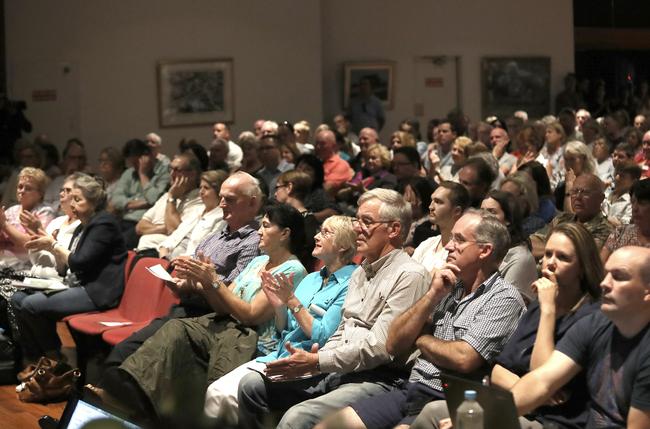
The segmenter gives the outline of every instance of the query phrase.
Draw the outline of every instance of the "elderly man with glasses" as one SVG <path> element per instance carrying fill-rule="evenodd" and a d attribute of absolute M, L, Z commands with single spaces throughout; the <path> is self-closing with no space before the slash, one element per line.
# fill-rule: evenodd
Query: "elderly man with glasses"
<path fill-rule="evenodd" d="M 253 373 L 241 380 L 239 387 L 239 427 L 275 427 L 274 415 L 284 413 L 278 428 L 310 428 L 325 416 L 360 399 L 386 392 L 404 379 L 404 360 L 397 360 L 387 351 L 386 344 L 389 327 L 393 320 L 412 306 L 425 294 L 430 283 L 430 276 L 422 266 L 412 260 L 401 248 L 411 223 L 411 208 L 401 195 L 392 190 L 376 189 L 362 194 L 354 225 L 357 233 L 357 252 L 365 257 L 362 265 L 355 270 L 351 277 L 339 327 L 320 351 L 314 346 L 311 351 L 296 350 L 288 357 L 267 364 L 266 375 L 285 378 L 286 382 L 268 382 L 261 374 Z"/>

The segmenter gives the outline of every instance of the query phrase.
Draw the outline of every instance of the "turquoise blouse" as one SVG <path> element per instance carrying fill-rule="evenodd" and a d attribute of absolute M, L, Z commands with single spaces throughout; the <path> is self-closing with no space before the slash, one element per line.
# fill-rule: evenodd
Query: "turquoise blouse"
<path fill-rule="evenodd" d="M 275 350 L 267 355 L 256 359 L 260 362 L 267 362 L 288 356 L 284 343 L 289 342 L 295 347 L 307 350 L 311 349 L 312 344 L 317 343 L 322 347 L 339 326 L 342 315 L 342 308 L 352 273 L 357 267 L 353 265 L 346 265 L 330 275 L 327 284 L 323 285 L 323 280 L 327 275 L 326 268 L 309 274 L 298 285 L 294 293 L 298 299 L 314 318 L 312 326 L 312 334 L 310 338 L 305 334 L 291 311 L 287 310 L 288 314 L 287 326 L 281 334 Z"/>
<path fill-rule="evenodd" d="M 234 282 L 236 286 L 233 290 L 234 294 L 246 302 L 250 304 L 257 293 L 262 291 L 260 274 L 264 269 L 269 260 L 268 255 L 262 255 L 254 258 L 236 278 Z M 258 350 L 260 354 L 266 355 L 276 349 L 278 340 L 276 332 L 274 317 L 271 320 L 257 326 L 256 331 L 258 334 Z M 295 256 L 269 271 L 273 274 L 283 273 L 289 276 L 294 273 L 294 281 L 299 282 L 307 275 L 305 268 Z"/>

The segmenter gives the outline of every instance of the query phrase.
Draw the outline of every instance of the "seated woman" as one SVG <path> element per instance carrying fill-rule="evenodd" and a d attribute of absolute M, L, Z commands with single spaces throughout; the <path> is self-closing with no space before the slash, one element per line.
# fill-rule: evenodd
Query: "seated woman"
<path fill-rule="evenodd" d="M 533 288 L 539 299 L 531 303 L 512 336 L 499 356 L 492 371 L 492 384 L 509 390 L 524 374 L 542 365 L 550 356 L 556 344 L 573 324 L 582 318 L 599 310 L 600 282 L 604 276 L 603 266 L 598 257 L 598 251 L 594 240 L 584 227 L 576 223 L 564 223 L 555 228 L 547 240 L 542 266 L 542 277 L 534 283 Z M 532 414 L 520 418 L 521 427 L 543 428 L 548 424 L 564 428 L 584 428 L 586 424 L 588 397 L 585 376 L 583 374 L 574 378 L 550 404 L 538 409 Z M 443 427 L 439 421 L 449 415 L 444 401 L 436 401 L 427 405 L 411 427 Z"/>
<path fill-rule="evenodd" d="M 67 266 L 71 273 L 68 277 L 70 288 L 53 294 L 16 292 L 12 298 L 12 304 L 15 308 L 19 326 L 24 360 L 29 363 L 35 362 L 43 355 L 56 358 L 60 357 L 60 343 L 56 330 L 56 323 L 60 318 L 71 314 L 111 308 L 117 305 L 124 289 L 124 274 L 127 252 L 119 227 L 115 219 L 104 210 L 106 203 L 106 194 L 101 183 L 89 176 L 83 174 L 73 182 L 71 211 L 82 222 L 73 235 L 69 249 L 64 247 L 50 235 L 40 236 L 27 242 L 26 247 L 31 250 L 49 250 L 54 256 L 58 267 Z"/>
<path fill-rule="evenodd" d="M 630 224 L 617 227 L 610 235 L 601 250 L 601 260 L 605 263 L 611 254 L 616 250 L 625 246 L 635 246 L 650 247 L 650 179 L 637 181 L 630 190 L 632 205 L 632 218 Z"/>
<path fill-rule="evenodd" d="M 80 221 L 72 210 L 71 202 L 72 200 L 72 191 L 75 180 L 82 176 L 84 173 L 74 173 L 65 178 L 61 189 L 59 197 L 60 208 L 64 215 L 58 217 L 51 221 L 44 229 L 38 217 L 31 213 L 27 212 L 23 213 L 24 225 L 32 235 L 39 236 L 50 235 L 62 246 L 67 249 L 70 245 L 75 230 L 80 225 Z M 36 276 L 49 277 L 56 277 L 59 272 L 65 271 L 65 266 L 57 266 L 56 259 L 53 253 L 48 250 L 39 250 L 41 251 L 29 250 L 29 258 L 32 264 L 31 274 Z"/>
<path fill-rule="evenodd" d="M 312 255 L 315 243 L 314 238 L 320 227 L 320 222 L 315 218 L 314 214 L 305 207 L 304 202 L 307 195 L 311 190 L 312 180 L 308 174 L 297 170 L 291 170 L 280 174 L 277 180 L 274 196 L 277 202 L 287 204 L 295 208 L 303 217 L 305 224 L 305 241 L 304 248 L 297 255 L 305 267 L 309 270 L 313 270 L 317 261 Z"/>
<path fill-rule="evenodd" d="M 15 266 L 25 266 L 28 260 L 25 244 L 30 240 L 29 232 L 22 223 L 27 221 L 25 214 L 30 213 L 36 216 L 42 226 L 46 227 L 55 216 L 53 209 L 42 202 L 49 179 L 41 169 L 30 167 L 24 167 L 18 175 L 18 184 L 16 190 L 17 204 L 7 209 L 0 207 L 0 258 L 6 262 L 12 259 Z"/>
<path fill-rule="evenodd" d="M 315 237 L 316 245 L 313 250 L 313 255 L 323 262 L 324 266 L 320 271 L 311 273 L 294 289 L 294 283 L 284 275 L 273 276 L 268 273 L 263 273 L 263 289 L 275 310 L 275 325 L 280 338 L 277 348 L 268 355 L 246 363 L 212 383 L 208 388 L 205 401 L 205 413 L 210 417 L 220 418 L 222 424 L 230 424 L 236 427 L 238 402 L 237 393 L 240 380 L 251 371 L 264 371 L 266 362 L 286 357 L 289 353 L 289 347 L 310 350 L 313 345 L 323 346 L 338 327 L 349 281 L 355 266 L 350 263 L 356 251 L 355 243 L 356 235 L 350 217 L 335 216 L 326 219 L 320 231 Z"/>
<path fill-rule="evenodd" d="M 458 175 L 459 171 L 469 156 L 466 149 L 472 144 L 472 140 L 466 137 L 462 136 L 455 139 L 452 145 L 451 151 L 451 155 L 453 163 L 452 164 L 441 167 L 440 172 L 440 176 L 442 180 L 448 180 L 456 182 L 459 182 Z"/>
<path fill-rule="evenodd" d="M 158 249 L 159 257 L 171 259 L 183 255 L 193 255 L 199 243 L 209 234 L 224 226 L 223 219 L 223 211 L 219 206 L 219 193 L 222 184 L 229 175 L 223 170 L 211 170 L 202 173 L 199 190 L 199 195 L 205 207 L 203 211 L 198 217 L 194 217 L 181 222 L 181 223 L 161 244 Z"/>
<path fill-rule="evenodd" d="M 172 260 L 178 276 L 170 286 L 180 292 L 191 289 L 201 294 L 216 312 L 201 317 L 170 320 L 121 365 L 107 370 L 101 384 L 104 389 L 87 386 L 106 402 L 128 410 L 138 417 L 154 420 L 162 417 L 173 423 L 178 419 L 194 419 L 201 415 L 206 386 L 254 357 L 269 354 L 277 348 L 278 341 L 274 319 L 274 309 L 265 293 L 259 293 L 262 289 L 262 273 L 284 274 L 298 284 L 307 273 L 294 254 L 303 247 L 304 229 L 302 217 L 295 209 L 285 204 L 267 207 L 259 230 L 260 238 L 259 247 L 265 254 L 253 259 L 229 286 L 224 286 L 210 261 L 179 258 Z M 192 427 L 186 420 L 177 427 Z"/>
<path fill-rule="evenodd" d="M 433 180 L 423 177 L 413 177 L 406 186 L 404 192 L 404 197 L 406 201 L 410 203 L 412 211 L 412 222 L 406 239 L 404 243 L 404 250 L 410 255 L 412 255 L 416 247 L 430 237 L 437 235 L 429 218 L 429 207 L 431 203 L 431 196 L 437 185 Z"/>
<path fill-rule="evenodd" d="M 522 229 L 525 235 L 530 235 L 545 226 L 546 222 L 536 214 L 539 209 L 539 201 L 535 185 L 529 174 L 522 172 L 516 172 L 507 177 L 501 184 L 499 190 L 510 193 L 522 203 L 522 212 L 523 218 L 522 225 Z"/>
<path fill-rule="evenodd" d="M 501 191 L 491 191 L 481 204 L 481 208 L 493 213 L 508 229 L 510 236 L 510 247 L 499 267 L 499 271 L 505 280 L 513 284 L 518 290 L 527 304 L 535 299 L 531 289 L 531 284 L 537 279 L 537 266 L 531 251 L 529 239 L 524 234 L 521 228 L 522 217 L 520 205 L 512 194 Z"/>

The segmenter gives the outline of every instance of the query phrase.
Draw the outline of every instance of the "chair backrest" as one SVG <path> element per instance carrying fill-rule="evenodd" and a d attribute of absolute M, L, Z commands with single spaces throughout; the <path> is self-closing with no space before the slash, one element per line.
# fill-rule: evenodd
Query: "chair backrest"
<path fill-rule="evenodd" d="M 149 320 L 155 318 L 160 300 L 167 293 L 171 294 L 165 285 L 163 280 L 158 279 L 145 268 L 160 264 L 166 269 L 170 263 L 166 259 L 145 257 L 138 260 L 135 264 L 126 284 L 124 293 L 118 308 L 118 312 L 127 319 L 136 322 Z"/>
<path fill-rule="evenodd" d="M 133 261 L 137 253 L 133 250 L 128 250 L 127 254 L 127 258 L 125 266 L 125 284 L 124 282 L 125 286 L 127 283 L 133 267 L 132 268 Z"/>

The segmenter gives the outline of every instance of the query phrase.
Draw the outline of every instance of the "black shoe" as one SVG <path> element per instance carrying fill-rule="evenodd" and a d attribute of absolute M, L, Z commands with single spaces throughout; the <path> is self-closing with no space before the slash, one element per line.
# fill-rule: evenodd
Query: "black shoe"
<path fill-rule="evenodd" d="M 38 421 L 39 427 L 42 429 L 57 429 L 59 422 L 59 420 L 52 417 L 48 415 L 43 415 Z"/>

